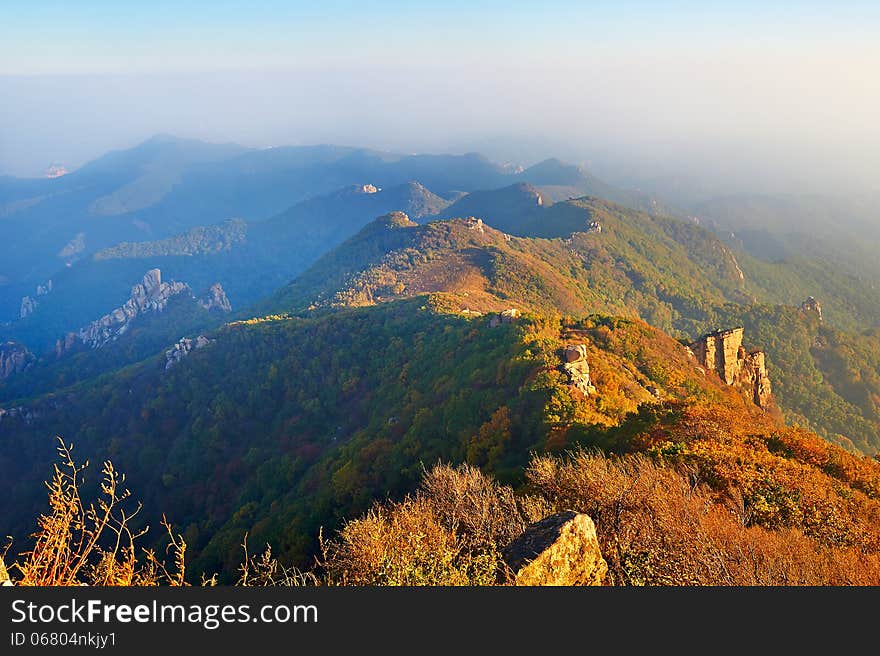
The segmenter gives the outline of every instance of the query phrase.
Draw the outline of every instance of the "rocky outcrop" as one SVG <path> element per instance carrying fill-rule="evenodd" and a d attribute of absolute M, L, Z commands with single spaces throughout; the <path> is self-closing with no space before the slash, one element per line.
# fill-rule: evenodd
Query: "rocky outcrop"
<path fill-rule="evenodd" d="M 4 343 L 0 344 L 0 380 L 4 380 L 17 373 L 24 371 L 34 362 L 35 358 L 33 354 L 23 345 L 16 342 L 9 341 Z"/>
<path fill-rule="evenodd" d="M 39 305 L 39 303 L 36 297 L 44 296 L 50 293 L 53 288 L 53 284 L 50 279 L 45 285 L 37 285 L 35 298 L 29 295 L 23 296 L 21 300 L 19 317 L 23 319 L 33 314 Z"/>
<path fill-rule="evenodd" d="M 213 342 L 201 334 L 194 339 L 190 338 L 183 338 L 172 347 L 165 352 L 166 358 L 165 370 L 167 371 L 186 357 L 191 351 L 201 349 Z"/>
<path fill-rule="evenodd" d="M 553 586 L 601 585 L 609 568 L 602 555 L 594 523 L 588 515 L 567 511 L 552 515 L 527 527 L 524 533 L 502 550 L 502 556 L 512 575 L 516 585 L 525 586 L 548 585 Z"/>
<path fill-rule="evenodd" d="M 47 295 L 52 292 L 53 288 L 53 282 L 50 278 L 45 285 L 37 285 L 36 290 L 36 294 L 39 298 L 39 296 Z"/>
<path fill-rule="evenodd" d="M 510 308 L 494 315 L 489 322 L 489 327 L 494 328 L 503 325 L 512 324 L 521 316 L 521 312 L 518 309 Z"/>
<path fill-rule="evenodd" d="M 727 385 L 731 385 L 735 382 L 737 374 L 741 365 L 739 361 L 739 352 L 742 342 L 744 329 L 740 327 L 728 330 L 720 330 L 706 335 L 690 345 L 699 363 L 708 370 L 715 371 Z"/>
<path fill-rule="evenodd" d="M 232 306 L 221 284 L 218 282 L 211 286 L 207 293 L 203 297 L 198 300 L 198 304 L 203 308 L 209 311 L 217 311 L 227 313 L 232 311 Z"/>
<path fill-rule="evenodd" d="M 160 269 L 152 269 L 145 274 L 141 283 L 132 287 L 131 296 L 125 304 L 83 328 L 76 334 L 73 342 L 77 339 L 95 350 L 116 339 L 128 330 L 133 320 L 140 315 L 153 312 L 162 312 L 174 296 L 183 293 L 192 294 L 188 284 L 177 282 L 162 282 Z M 69 334 L 65 342 L 71 341 Z"/>
<path fill-rule="evenodd" d="M 467 225 L 468 229 L 477 231 L 482 234 L 485 234 L 484 225 L 482 219 L 474 217 L 469 217 L 467 220 Z"/>
<path fill-rule="evenodd" d="M 24 296 L 21 301 L 20 310 L 20 318 L 23 319 L 32 314 L 36 309 L 38 305 L 37 301 L 33 298 L 29 296 Z"/>
<path fill-rule="evenodd" d="M 4 408 L 0 408 L 0 422 L 7 418 L 12 419 L 21 419 L 26 424 L 30 424 L 39 416 L 37 412 L 23 406 L 16 406 L 18 407 Z"/>
<path fill-rule="evenodd" d="M 79 343 L 79 338 L 77 333 L 69 332 L 62 338 L 56 339 L 55 352 L 56 357 L 60 357 L 75 347 Z"/>
<path fill-rule="evenodd" d="M 800 310 L 806 314 L 815 314 L 818 318 L 819 322 L 823 321 L 821 304 L 813 297 L 809 296 L 800 304 Z"/>
<path fill-rule="evenodd" d="M 739 327 L 733 329 L 716 331 L 708 334 L 688 346 L 690 350 L 700 365 L 708 371 L 714 371 L 727 385 L 744 387 L 748 392 L 754 403 L 763 408 L 768 408 L 772 402 L 772 394 L 769 376 L 767 371 L 764 352 L 759 350 L 747 351 L 742 345 L 744 329 Z"/>
<path fill-rule="evenodd" d="M 589 365 L 587 359 L 587 346 L 583 344 L 567 345 L 562 354 L 563 364 L 563 369 L 568 376 L 570 384 L 584 394 L 588 395 L 596 392 L 596 388 L 592 384 L 590 377 Z"/>
<path fill-rule="evenodd" d="M 45 170 L 44 175 L 45 178 L 55 178 L 62 177 L 68 174 L 69 172 L 63 164 L 57 163 L 53 163 Z"/>
<path fill-rule="evenodd" d="M 770 380 L 766 367 L 764 351 L 755 351 L 745 354 L 741 370 L 738 377 L 739 383 L 751 391 L 753 402 L 761 408 L 768 408 L 772 402 L 772 392 Z"/>

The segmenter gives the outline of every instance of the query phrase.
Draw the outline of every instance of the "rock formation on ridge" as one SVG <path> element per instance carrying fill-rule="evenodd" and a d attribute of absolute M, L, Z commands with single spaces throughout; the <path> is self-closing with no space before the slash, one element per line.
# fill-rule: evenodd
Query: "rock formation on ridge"
<path fill-rule="evenodd" d="M 823 321 L 821 304 L 812 296 L 808 296 L 800 305 L 800 310 L 806 313 L 812 312 L 816 314 L 820 323 Z"/>
<path fill-rule="evenodd" d="M 36 300 L 29 296 L 24 296 L 21 301 L 20 310 L 20 318 L 24 319 L 31 314 L 36 310 L 38 304 Z"/>
<path fill-rule="evenodd" d="M 563 369 L 568 375 L 570 384 L 584 394 L 588 395 L 596 392 L 596 388 L 592 384 L 590 377 L 586 346 L 583 344 L 567 345 L 563 352 Z"/>
<path fill-rule="evenodd" d="M 69 334 L 56 345 L 56 352 L 65 350 L 78 340 L 94 349 L 98 348 L 116 339 L 127 331 L 135 317 L 146 313 L 163 311 L 172 297 L 182 293 L 191 293 L 189 286 L 181 282 L 162 282 L 160 269 L 150 269 L 144 276 L 141 282 L 132 287 L 130 298 L 121 306 L 73 334 Z"/>
<path fill-rule="evenodd" d="M 172 347 L 165 352 L 166 358 L 165 370 L 167 371 L 182 360 L 193 350 L 197 350 L 203 348 L 208 345 L 214 340 L 207 339 L 204 335 L 200 335 L 194 339 L 185 337 L 180 340 Z"/>
<path fill-rule="evenodd" d="M 8 341 L 0 345 L 0 380 L 3 380 L 15 374 L 25 370 L 35 359 L 32 353 L 22 344 L 16 342 Z"/>
<path fill-rule="evenodd" d="M 215 310 L 228 313 L 232 311 L 232 306 L 221 284 L 218 282 L 211 286 L 207 293 L 203 297 L 198 300 L 198 304 L 203 308 L 210 311 Z"/>
<path fill-rule="evenodd" d="M 754 403 L 765 410 L 772 404 L 772 394 L 769 376 L 766 369 L 765 354 L 762 350 L 747 351 L 742 345 L 744 331 L 742 327 L 716 331 L 703 336 L 688 346 L 700 365 L 708 371 L 714 371 L 728 385 L 737 385 L 748 390 Z"/>

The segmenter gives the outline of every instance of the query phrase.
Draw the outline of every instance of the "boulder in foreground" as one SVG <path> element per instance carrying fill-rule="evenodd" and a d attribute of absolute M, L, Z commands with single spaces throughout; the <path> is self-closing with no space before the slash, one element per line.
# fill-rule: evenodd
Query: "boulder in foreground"
<path fill-rule="evenodd" d="M 506 547 L 501 554 L 513 574 L 516 585 L 549 585 L 556 586 L 601 585 L 608 570 L 607 565 L 601 554 L 594 523 L 588 515 L 567 511 L 549 516 L 527 527 L 524 533 Z"/>

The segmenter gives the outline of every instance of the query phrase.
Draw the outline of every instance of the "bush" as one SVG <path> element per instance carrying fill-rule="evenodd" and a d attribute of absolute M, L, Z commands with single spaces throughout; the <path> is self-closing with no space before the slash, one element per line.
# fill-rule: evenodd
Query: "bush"
<path fill-rule="evenodd" d="M 163 560 L 159 560 L 152 550 L 144 549 L 139 562 L 135 543 L 148 531 L 132 529 L 133 520 L 140 510 L 139 504 L 131 513 L 125 510 L 125 502 L 130 493 L 121 487 L 125 478 L 118 473 L 110 462 L 105 462 L 102 471 L 101 495 L 97 501 L 86 506 L 80 495 L 81 476 L 88 463 L 79 467 L 73 460 L 70 447 L 60 440 L 58 451 L 62 461 L 62 466 L 55 465 L 53 477 L 48 482 L 50 512 L 39 517 L 33 549 L 20 555 L 24 558 L 9 567 L 20 574 L 13 579 L 16 585 L 31 586 L 75 586 L 84 584 L 110 586 L 184 585 L 184 558 L 186 545 L 181 536 L 174 534 L 169 523 L 162 518 L 169 537 L 168 551 L 172 553 L 173 569 L 169 572 Z"/>
<path fill-rule="evenodd" d="M 661 465 L 640 454 L 613 458 L 580 450 L 566 457 L 535 457 L 526 473 L 532 486 L 558 509 L 570 509 L 590 515 L 596 524 L 602 552 L 609 566 L 609 584 L 618 585 L 877 585 L 880 581 L 880 554 L 852 547 L 827 547 L 794 528 L 772 530 L 759 526 L 746 526 L 745 500 L 732 497 L 720 502 L 711 489 L 696 483 L 693 471 Z"/>

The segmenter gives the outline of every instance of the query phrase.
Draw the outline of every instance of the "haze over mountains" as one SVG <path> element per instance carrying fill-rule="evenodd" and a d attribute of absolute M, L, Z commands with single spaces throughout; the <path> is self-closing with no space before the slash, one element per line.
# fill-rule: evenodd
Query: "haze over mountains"
<path fill-rule="evenodd" d="M 64 435 L 92 458 L 116 461 L 150 505 L 175 515 L 203 568 L 230 569 L 243 532 L 250 531 L 299 563 L 314 555 L 317 530 L 364 511 L 377 499 L 405 494 L 417 484 L 423 462 L 470 462 L 516 486 L 531 452 L 554 452 L 577 446 L 640 451 L 662 458 L 696 458 L 693 451 L 660 441 L 661 432 L 700 444 L 736 434 L 734 460 L 760 442 L 770 458 L 820 470 L 822 495 L 879 494 L 840 462 L 875 475 L 868 456 L 880 450 L 880 270 L 871 254 L 880 237 L 872 228 L 873 207 L 797 198 L 727 195 L 688 205 L 605 183 L 583 168 L 552 158 L 522 170 L 475 155 L 406 155 L 330 145 L 255 149 L 158 136 L 130 150 L 110 153 L 75 171 L 52 179 L 0 178 L 0 445 L 0 466 L 15 482 L 0 504 L 5 530 L 23 535 L 41 500 L 39 483 L 52 460 L 52 435 Z M 747 501 L 761 527 L 813 531 L 800 505 L 809 495 L 790 479 L 754 477 Z M 773 432 L 813 445 L 830 441 L 828 461 L 815 462 Z M 690 438 L 690 412 L 735 417 L 715 433 L 701 424 Z M 739 420 L 760 427 L 757 437 L 744 435 Z M 762 503 L 780 510 L 766 520 Z"/>
<path fill-rule="evenodd" d="M 328 212 L 345 224 L 344 214 L 358 213 L 356 196 L 347 200 L 344 187 L 374 185 L 383 190 L 376 198 L 364 196 L 360 224 L 387 211 L 402 210 L 418 215 L 439 213 L 439 199 L 414 198 L 424 193 L 452 199 L 458 193 L 495 188 L 531 178 L 558 194 L 580 195 L 600 191 L 606 196 L 615 196 L 615 191 L 576 168 L 553 160 L 519 173 L 492 163 L 476 154 L 461 156 L 405 156 L 332 146 L 278 148 L 252 151 L 233 145 L 214 145 L 160 136 L 130 150 L 111 153 L 62 178 L 38 180 L 4 179 L 0 187 L 0 212 L 10 235 L 1 248 L 0 318 L 7 320 L 21 315 L 20 300 L 72 264 L 119 243 L 163 240 L 196 227 L 214 225 L 233 218 L 257 222 L 280 214 L 267 226 L 256 231 L 277 246 L 285 221 L 308 221 L 319 232 Z M 393 198 L 395 194 L 407 194 L 407 188 L 393 189 L 416 181 L 427 190 L 410 189 L 414 199 Z M 352 233 L 343 225 L 326 228 L 340 235 L 331 245 Z M 173 256 L 173 248 L 167 244 L 151 247 Z M 294 209 L 295 204 L 314 197 L 311 202 Z M 314 198 L 337 192 L 339 198 Z"/>

